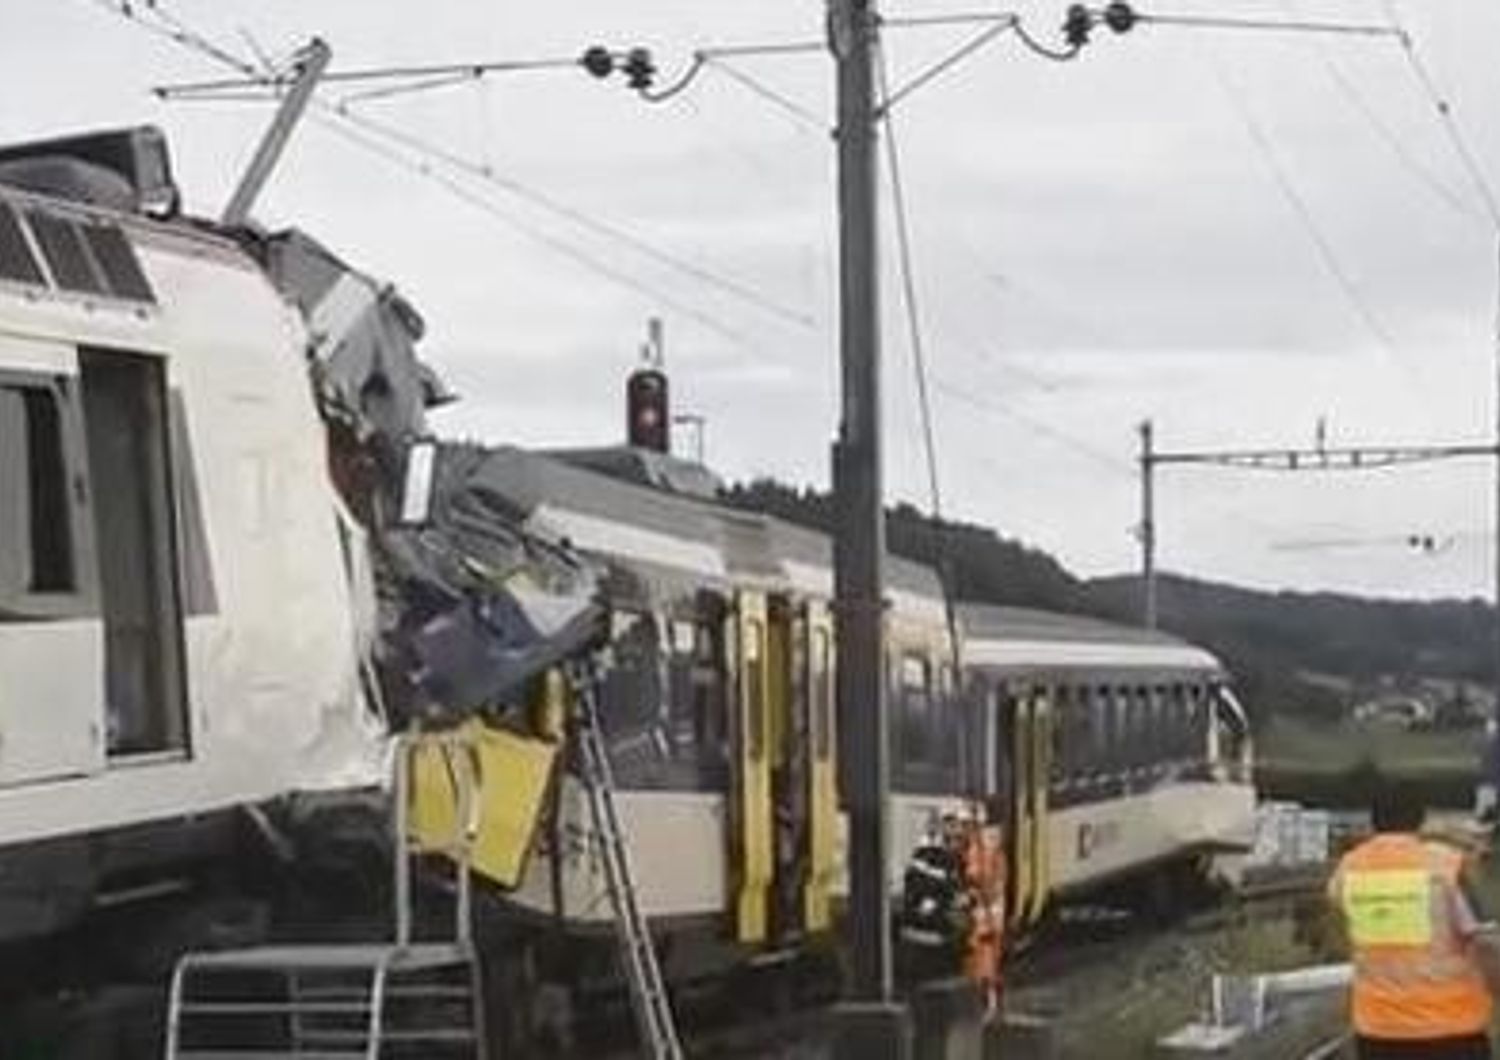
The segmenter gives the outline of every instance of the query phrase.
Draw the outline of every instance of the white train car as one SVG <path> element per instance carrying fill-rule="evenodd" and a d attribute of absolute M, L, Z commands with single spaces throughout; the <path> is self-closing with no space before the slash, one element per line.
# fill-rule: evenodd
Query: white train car
<path fill-rule="evenodd" d="M 61 147 L 0 156 L 0 862 L 0 944 L 57 931 L 92 912 L 191 885 L 192 866 L 211 863 L 237 840 L 235 811 L 299 790 L 369 784 L 378 776 L 381 737 L 359 691 L 354 600 L 339 504 L 328 475 L 325 432 L 309 388 L 306 327 L 256 262 L 231 238 L 195 223 L 150 217 L 129 188 L 111 185 Z M 155 167 L 159 188 L 166 186 L 165 146 L 148 130 L 104 139 Z"/>
<path fill-rule="evenodd" d="M 1050 899 L 1096 891 L 1129 876 L 1147 880 L 1162 900 L 1183 877 L 1203 874 L 1213 854 L 1246 850 L 1253 843 L 1255 803 L 1248 722 L 1221 663 L 1210 653 L 1168 635 L 1083 617 L 1012 608 L 967 607 L 962 611 L 964 668 L 969 690 L 998 727 L 995 756 L 987 766 L 1010 811 L 1013 910 L 1035 920 Z"/>

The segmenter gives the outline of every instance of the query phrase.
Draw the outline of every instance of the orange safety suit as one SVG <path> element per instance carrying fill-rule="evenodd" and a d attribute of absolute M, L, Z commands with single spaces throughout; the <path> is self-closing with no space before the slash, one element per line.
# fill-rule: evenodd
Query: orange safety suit
<path fill-rule="evenodd" d="M 964 963 L 965 975 L 981 989 L 988 1010 L 993 1013 L 999 1002 L 1005 921 L 1004 897 L 1006 868 L 1003 848 L 998 828 L 973 822 L 967 830 L 963 851 L 963 864 L 970 916 Z"/>
<path fill-rule="evenodd" d="M 1429 1041 L 1485 1034 L 1491 1020 L 1492 1000 L 1480 971 L 1468 951 L 1475 918 L 1458 885 L 1463 855 L 1453 848 L 1408 834 L 1378 834 L 1343 856 L 1329 885 L 1329 895 L 1344 915 L 1353 954 L 1352 1023 L 1360 1038 L 1410 1042 Z"/>

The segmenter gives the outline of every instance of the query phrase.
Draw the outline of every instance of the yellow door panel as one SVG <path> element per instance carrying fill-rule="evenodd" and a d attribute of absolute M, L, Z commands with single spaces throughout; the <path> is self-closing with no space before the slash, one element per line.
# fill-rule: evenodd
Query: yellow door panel
<path fill-rule="evenodd" d="M 1050 888 L 1050 847 L 1048 821 L 1052 747 L 1051 728 L 1053 721 L 1050 699 L 1045 695 L 1036 695 L 1032 701 L 1032 736 L 1033 766 L 1031 771 L 1032 789 L 1032 826 L 1033 830 L 1029 919 L 1034 923 L 1040 919 L 1048 899 Z"/>
<path fill-rule="evenodd" d="M 1030 794 L 1032 789 L 1032 758 L 1030 750 L 1033 741 L 1029 702 L 1024 690 L 1013 693 L 1010 757 L 1013 771 L 1013 828 L 1015 859 L 1011 872 L 1015 881 L 1012 908 L 1017 925 L 1024 925 L 1027 921 L 1031 905 L 1031 889 L 1034 879 L 1035 831 Z"/>
<path fill-rule="evenodd" d="M 468 756 L 475 773 L 478 830 L 472 852 L 472 869 L 502 887 L 515 888 L 520 882 L 541 818 L 558 753 L 558 743 L 523 736 L 471 720 L 457 731 L 430 738 L 417 737 L 411 751 L 408 832 L 421 848 L 438 851 L 450 850 L 461 841 L 462 822 L 458 820 L 458 785 L 463 783 L 465 766 L 458 756 Z"/>
<path fill-rule="evenodd" d="M 737 646 L 738 669 L 733 757 L 734 769 L 731 849 L 732 853 L 733 911 L 736 939 L 748 943 L 763 942 L 768 936 L 769 890 L 774 873 L 770 761 L 771 672 L 766 600 L 760 593 L 739 593 L 734 621 Z"/>
<path fill-rule="evenodd" d="M 808 822 L 808 877 L 804 888 L 803 909 L 804 928 L 810 933 L 825 932 L 831 927 L 830 894 L 835 882 L 835 861 L 837 813 L 833 627 L 827 607 L 819 601 L 807 604 L 806 635 L 808 734 L 809 775 Z"/>

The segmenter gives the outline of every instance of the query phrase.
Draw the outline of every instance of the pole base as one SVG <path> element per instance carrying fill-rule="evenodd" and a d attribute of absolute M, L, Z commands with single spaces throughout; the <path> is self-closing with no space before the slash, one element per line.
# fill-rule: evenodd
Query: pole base
<path fill-rule="evenodd" d="M 833 1060 L 913 1060 L 913 1033 L 909 1010 L 904 1004 L 894 1001 L 853 1001 L 840 1003 L 833 1008 L 834 1043 Z"/>

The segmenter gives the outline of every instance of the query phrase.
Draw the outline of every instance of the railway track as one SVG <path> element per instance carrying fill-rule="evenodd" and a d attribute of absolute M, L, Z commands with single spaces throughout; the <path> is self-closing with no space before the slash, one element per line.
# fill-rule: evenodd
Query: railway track
<path fill-rule="evenodd" d="M 1248 921 L 1295 917 L 1319 896 L 1328 872 L 1322 865 L 1262 876 L 1233 891 L 1215 896 L 1211 901 L 1185 901 L 1172 915 L 1153 915 L 1129 908 L 1090 906 L 1067 908 L 1039 931 L 1011 961 L 1009 980 L 1020 987 L 1039 985 L 1067 976 L 1078 967 L 1110 960 L 1113 956 L 1128 954 L 1145 941 L 1167 934 L 1190 937 L 1212 935 Z"/>
<path fill-rule="evenodd" d="M 1298 908 L 1317 898 L 1325 874 L 1322 868 L 1298 873 L 1285 873 L 1257 880 L 1209 905 L 1186 905 L 1178 915 L 1163 919 L 1118 909 L 1083 907 L 1071 910 L 1040 933 L 1011 961 L 1010 983 L 1018 995 L 1049 988 L 1082 973 L 1146 962 L 1155 976 L 1177 973 L 1170 951 L 1158 957 L 1143 956 L 1143 948 L 1168 936 L 1187 944 L 1228 931 L 1245 922 L 1278 920 L 1298 915 Z M 760 1003 L 748 1007 L 730 997 L 707 999 L 701 995 L 684 997 L 679 1014 L 685 1049 L 690 1057 L 774 1057 L 778 1060 L 819 1060 L 828 1054 L 829 1008 L 823 1003 L 771 1009 Z M 626 1024 L 597 1055 L 617 1060 L 635 1056 L 633 1033 Z M 1330 1060 L 1338 1055 L 1337 1043 L 1330 1040 L 1328 1053 L 1310 1052 L 1305 1060 Z"/>

